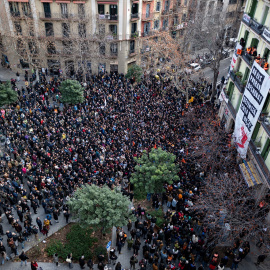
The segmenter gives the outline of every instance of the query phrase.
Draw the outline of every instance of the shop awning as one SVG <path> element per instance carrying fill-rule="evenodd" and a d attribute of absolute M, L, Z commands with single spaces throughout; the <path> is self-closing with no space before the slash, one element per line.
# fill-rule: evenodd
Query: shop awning
<path fill-rule="evenodd" d="M 260 184 L 262 184 L 262 181 L 258 171 L 255 166 L 253 161 L 247 161 L 249 162 L 244 161 L 243 163 L 239 165 L 240 169 L 241 172 L 244 178 L 246 183 L 247 183 L 248 187 L 251 187 Z"/>

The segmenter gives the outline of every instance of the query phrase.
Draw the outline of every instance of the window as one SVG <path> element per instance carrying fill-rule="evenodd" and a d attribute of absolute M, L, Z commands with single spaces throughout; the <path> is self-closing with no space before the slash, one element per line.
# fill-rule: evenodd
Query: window
<path fill-rule="evenodd" d="M 227 93 L 230 101 L 232 98 L 232 97 L 234 90 L 234 86 L 233 82 L 230 82 L 229 87 L 228 85 L 228 90 Z"/>
<path fill-rule="evenodd" d="M 168 26 L 168 21 L 169 20 L 165 19 L 163 21 L 163 30 L 167 30 L 166 29 Z"/>
<path fill-rule="evenodd" d="M 70 25 L 67 23 L 62 23 L 62 31 L 63 37 L 67 37 L 68 38 L 70 34 Z"/>
<path fill-rule="evenodd" d="M 146 7 L 146 17 L 147 19 L 150 15 L 150 4 L 147 4 Z"/>
<path fill-rule="evenodd" d="M 37 54 L 38 53 L 36 43 L 33 41 L 29 41 L 28 44 L 29 49 L 32 54 Z"/>
<path fill-rule="evenodd" d="M 264 103 L 262 111 L 264 113 L 268 113 L 269 111 L 268 112 L 268 108 L 270 101 L 270 94 L 268 93 L 267 97 Z"/>
<path fill-rule="evenodd" d="M 86 38 L 86 25 L 83 23 L 79 23 L 78 26 L 78 32 L 80 37 L 82 38 Z"/>
<path fill-rule="evenodd" d="M 105 47 L 105 43 L 101 42 L 99 44 L 99 52 L 101 55 L 105 55 L 106 48 Z"/>
<path fill-rule="evenodd" d="M 186 17 L 187 17 L 185 13 L 182 15 L 182 22 L 186 22 Z"/>
<path fill-rule="evenodd" d="M 54 42 L 48 42 L 47 48 L 47 52 L 50 54 L 56 54 L 56 50 Z"/>
<path fill-rule="evenodd" d="M 110 46 L 111 55 L 117 55 L 118 51 L 118 44 L 116 43 L 111 43 Z"/>
<path fill-rule="evenodd" d="M 261 126 L 259 122 L 257 122 L 252 135 L 252 139 L 254 142 L 256 138 L 259 131 L 260 127 Z"/>
<path fill-rule="evenodd" d="M 174 18 L 173 23 L 174 25 L 178 25 L 179 23 L 178 17 L 177 14 Z"/>
<path fill-rule="evenodd" d="M 251 18 L 253 18 L 254 17 L 258 2 L 257 0 L 253 0 L 250 7 L 249 13 L 248 13 Z"/>
<path fill-rule="evenodd" d="M 265 161 L 269 153 L 270 149 L 270 140 L 268 137 L 267 140 L 261 153 L 261 157 L 262 156 Z"/>
<path fill-rule="evenodd" d="M 135 51 L 135 42 L 136 41 L 132 40 L 130 42 L 130 53 L 134 53 Z"/>
<path fill-rule="evenodd" d="M 34 34 L 34 26 L 30 24 L 29 27 L 29 36 L 32 36 L 33 38 Z"/>
<path fill-rule="evenodd" d="M 104 15 L 105 13 L 105 9 L 104 4 L 98 4 L 98 14 Z"/>
<path fill-rule="evenodd" d="M 247 66 L 242 80 L 243 82 L 247 81 L 250 71 L 250 70 Z"/>
<path fill-rule="evenodd" d="M 18 2 L 9 2 L 10 12 L 12 16 L 20 16 L 20 14 Z"/>
<path fill-rule="evenodd" d="M 45 30 L 47 38 L 49 36 L 54 36 L 53 25 L 53 23 L 45 23 Z"/>
<path fill-rule="evenodd" d="M 270 7 L 266 6 L 265 7 L 262 19 L 261 24 L 264 25 L 266 21 L 269 10 L 269 8 Z"/>
<path fill-rule="evenodd" d="M 22 30 L 21 25 L 19 22 L 14 22 L 14 24 L 15 30 L 17 35 L 21 35 L 22 34 Z"/>
<path fill-rule="evenodd" d="M 68 55 L 72 54 L 73 50 L 73 45 L 71 41 L 64 41 L 62 42 L 63 46 L 63 53 L 67 55 Z"/>
<path fill-rule="evenodd" d="M 265 48 L 263 55 L 263 58 L 267 59 L 265 60 L 267 61 L 269 57 L 269 54 L 270 52 L 268 48 Z"/>
<path fill-rule="evenodd" d="M 50 3 L 43 3 L 44 12 L 45 18 L 51 18 L 51 16 Z"/>
<path fill-rule="evenodd" d="M 117 25 L 109 25 L 109 29 L 111 33 L 116 35 L 117 33 Z"/>
<path fill-rule="evenodd" d="M 229 4 L 236 4 L 237 2 L 237 0 L 229 0 Z"/>
<path fill-rule="evenodd" d="M 131 28 L 131 33 L 134 34 L 137 30 L 137 23 L 132 23 Z"/>
<path fill-rule="evenodd" d="M 131 14 L 138 14 L 138 4 L 132 4 Z"/>
<path fill-rule="evenodd" d="M 144 35 L 148 35 L 150 30 L 150 22 L 148 22 L 144 24 Z"/>
<path fill-rule="evenodd" d="M 160 20 L 156 20 L 155 22 L 154 20 L 154 28 L 155 30 L 159 29 L 160 25 Z"/>
<path fill-rule="evenodd" d="M 184 0 L 184 6 L 187 6 L 188 0 Z"/>
<path fill-rule="evenodd" d="M 83 4 L 78 4 L 78 15 L 83 18 L 85 17 L 85 5 Z"/>
<path fill-rule="evenodd" d="M 161 4 L 162 3 L 158 2 L 156 4 L 156 11 L 160 12 L 158 11 L 160 11 Z"/>
<path fill-rule="evenodd" d="M 22 10 L 24 15 L 29 17 L 30 15 L 31 17 L 31 8 L 29 2 L 25 3 L 22 3 Z"/>
<path fill-rule="evenodd" d="M 62 18 L 68 18 L 68 7 L 66 3 L 60 3 L 61 13 Z"/>
<path fill-rule="evenodd" d="M 169 10 L 170 2 L 169 0 L 167 0 L 166 2 L 165 0 L 165 5 L 164 10 L 167 11 Z"/>

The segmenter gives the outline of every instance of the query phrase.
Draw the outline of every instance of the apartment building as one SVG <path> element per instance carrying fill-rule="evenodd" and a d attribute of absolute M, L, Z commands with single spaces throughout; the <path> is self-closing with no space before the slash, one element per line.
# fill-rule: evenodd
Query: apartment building
<path fill-rule="evenodd" d="M 187 27 L 188 10 L 189 4 L 195 0 L 1 0 L 0 5 L 0 39 L 2 55 L 2 63 L 8 65 L 15 71 L 31 68 L 47 68 L 51 74 L 63 73 L 69 75 L 80 72 L 85 73 L 95 73 L 102 71 L 125 73 L 130 65 L 136 63 L 140 64 L 140 50 L 142 46 L 141 37 L 149 36 L 156 31 L 169 31 L 176 38 L 182 38 L 184 27 Z"/>
<path fill-rule="evenodd" d="M 236 133 L 236 120 L 238 115 L 246 105 L 247 100 L 246 96 L 250 91 L 249 81 L 253 80 L 252 73 L 254 68 L 264 74 L 260 77 L 264 77 L 269 81 L 270 77 L 269 65 L 270 57 L 270 1 L 262 0 L 247 0 L 238 35 L 238 42 L 235 53 L 232 60 L 229 75 L 228 83 L 221 93 L 222 103 L 220 109 L 220 116 L 226 124 L 227 131 Z M 269 87 L 267 87 L 265 95 L 263 99 L 262 91 L 266 89 L 261 88 L 259 93 L 262 104 L 256 106 L 257 102 L 249 102 L 250 106 L 253 110 L 252 114 L 258 111 L 259 115 L 250 126 L 253 125 L 250 135 L 251 139 L 248 144 L 247 154 L 243 164 L 240 166 L 243 174 L 249 175 L 249 179 L 254 183 L 254 179 L 258 179 L 269 186 L 270 182 L 270 120 L 270 98 Z M 256 82 L 255 88 L 260 84 Z M 244 143 L 248 137 L 244 138 L 243 143 Z"/>
<path fill-rule="evenodd" d="M 4 51 L 2 51 L 4 62 L 8 62 L 13 70 L 21 70 L 29 67 L 48 68 L 51 73 L 57 73 L 60 69 L 60 72 L 72 74 L 82 69 L 88 72 L 109 71 L 126 72 L 129 65 L 136 62 L 136 56 L 139 52 L 140 40 L 132 38 L 132 33 L 137 32 L 140 37 L 141 13 L 140 11 L 143 1 L 125 0 L 34 0 L 2 0 L 0 3 L 0 29 Z M 22 51 L 33 51 L 31 57 L 24 55 Z"/>

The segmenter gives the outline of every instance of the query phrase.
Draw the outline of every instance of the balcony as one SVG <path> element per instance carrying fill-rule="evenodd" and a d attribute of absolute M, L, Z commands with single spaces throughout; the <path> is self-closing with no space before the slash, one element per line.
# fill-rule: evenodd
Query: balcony
<path fill-rule="evenodd" d="M 258 35 L 260 35 L 264 32 L 263 31 L 264 26 L 256 21 L 252 18 L 250 20 L 250 25 L 251 29 L 255 31 Z"/>
<path fill-rule="evenodd" d="M 142 14 L 141 19 L 143 21 L 149 21 L 153 19 L 153 14 L 151 13 L 147 14 Z"/>
<path fill-rule="evenodd" d="M 142 35 L 140 36 L 144 37 L 151 36 L 155 35 L 156 31 L 147 31 L 140 34 Z"/>
<path fill-rule="evenodd" d="M 238 77 L 236 73 L 233 72 L 235 71 L 230 71 L 230 76 L 233 81 L 237 87 L 240 91 L 242 94 L 244 91 L 245 87 L 240 78 L 241 77 Z"/>
<path fill-rule="evenodd" d="M 236 117 L 236 111 L 232 104 L 230 100 L 228 100 L 227 106 L 232 115 L 235 120 Z"/>
<path fill-rule="evenodd" d="M 245 51 L 241 53 L 243 54 L 241 55 L 244 61 L 250 66 L 252 66 L 254 60 L 250 54 L 249 54 Z"/>
<path fill-rule="evenodd" d="M 67 20 L 79 21 L 84 20 L 88 20 L 88 16 L 84 14 L 75 14 L 71 13 L 69 14 L 53 13 L 49 13 L 39 12 L 39 18 L 42 20 L 49 21 L 54 20 L 58 21 Z"/>
<path fill-rule="evenodd" d="M 259 166 L 259 167 L 262 172 L 264 176 L 267 180 L 268 184 L 270 184 L 270 179 L 269 177 L 270 173 L 268 168 L 265 163 L 264 159 L 262 157 L 257 151 L 257 149 L 255 144 L 252 139 L 249 143 L 249 148 L 253 155 L 256 160 L 256 162 Z"/>
<path fill-rule="evenodd" d="M 167 16 L 173 13 L 173 10 L 165 9 L 167 10 L 163 10 L 161 14 L 163 16 Z"/>
<path fill-rule="evenodd" d="M 135 49 L 130 49 L 129 53 L 129 57 L 133 57 L 134 56 L 137 54 Z"/>
<path fill-rule="evenodd" d="M 245 13 L 243 16 L 242 21 L 248 26 L 256 33 L 259 35 L 262 35 L 264 28 L 264 26 L 256 21 L 255 19 L 250 17 L 249 15 Z"/>
<path fill-rule="evenodd" d="M 118 15 L 103 14 L 98 14 L 97 17 L 97 19 L 102 20 L 114 21 L 118 21 Z"/>
<path fill-rule="evenodd" d="M 135 21 L 139 19 L 139 14 L 137 13 L 133 14 L 131 14 L 131 21 Z"/>
<path fill-rule="evenodd" d="M 117 59 L 118 55 L 118 52 L 111 52 L 110 54 L 110 58 L 113 59 Z"/>

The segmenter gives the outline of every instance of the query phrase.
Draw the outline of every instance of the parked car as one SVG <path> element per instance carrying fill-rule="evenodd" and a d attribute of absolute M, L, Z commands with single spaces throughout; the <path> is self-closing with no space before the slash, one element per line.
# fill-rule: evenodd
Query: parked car
<path fill-rule="evenodd" d="M 191 66 L 189 67 L 191 67 L 193 71 L 197 71 L 201 69 L 201 66 L 197 63 L 193 63 L 189 65 Z"/>

